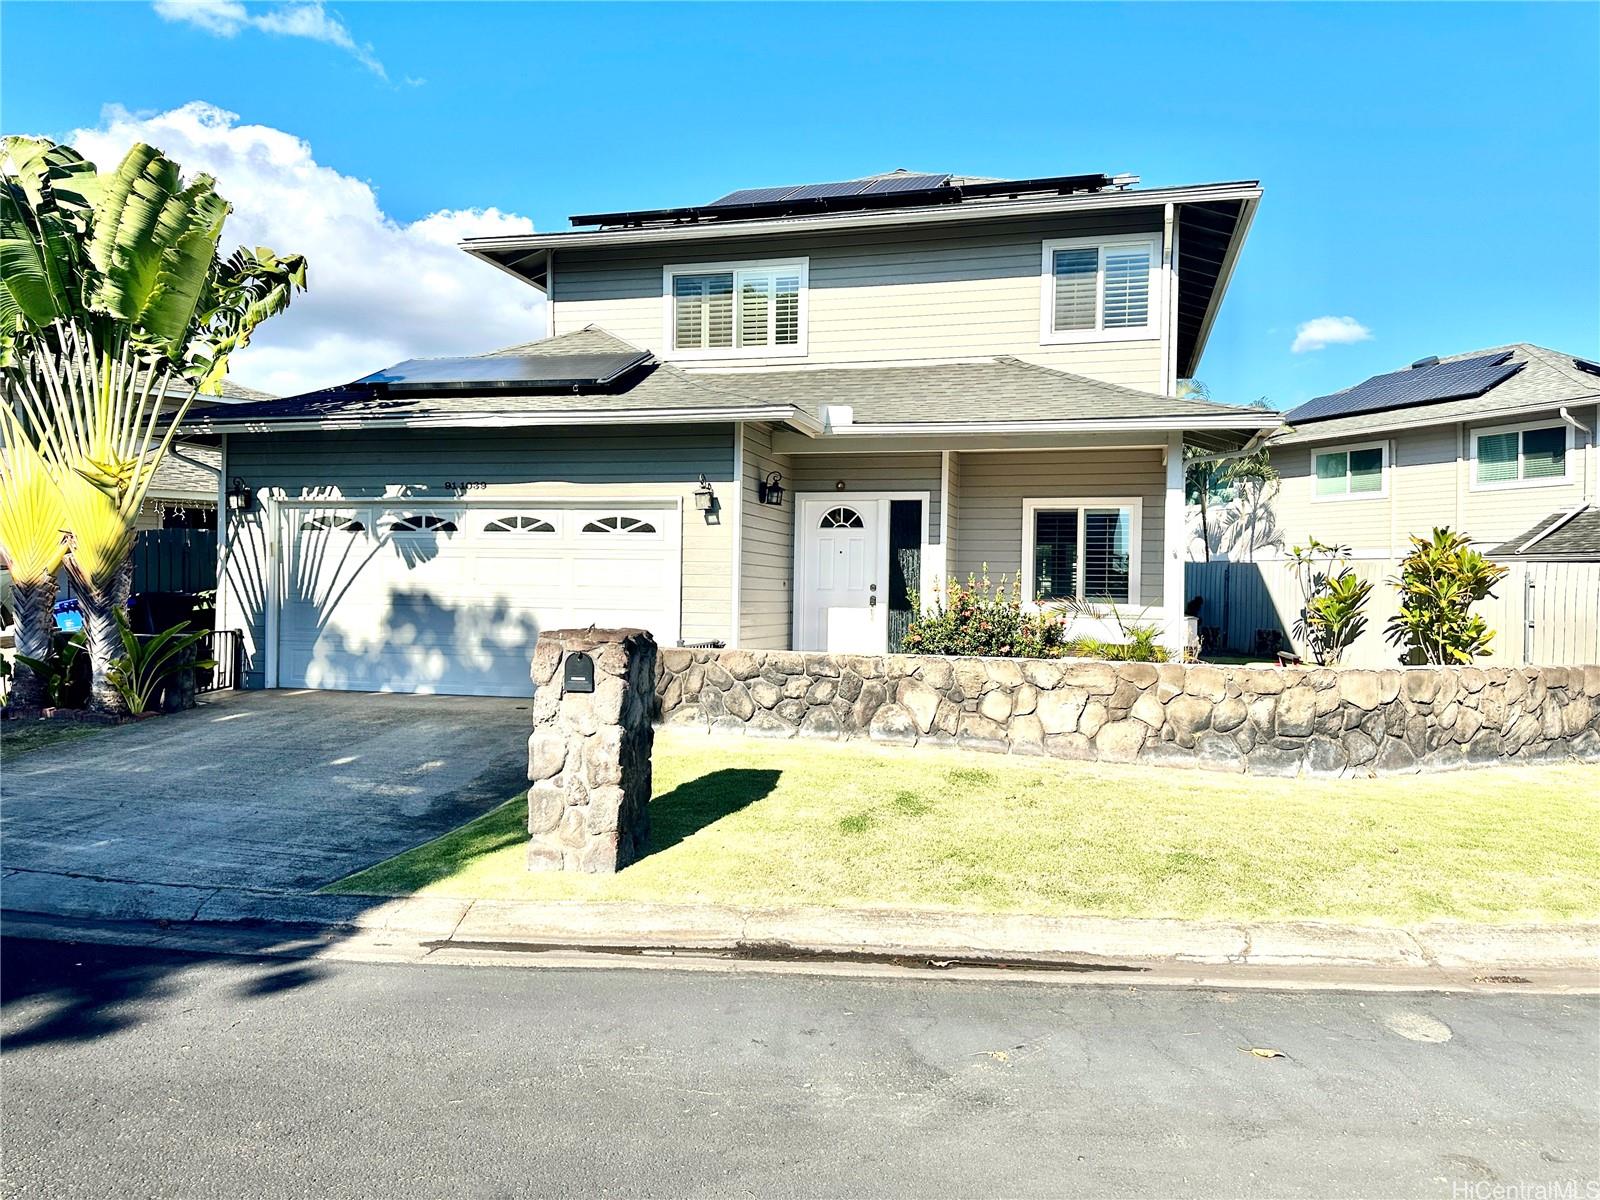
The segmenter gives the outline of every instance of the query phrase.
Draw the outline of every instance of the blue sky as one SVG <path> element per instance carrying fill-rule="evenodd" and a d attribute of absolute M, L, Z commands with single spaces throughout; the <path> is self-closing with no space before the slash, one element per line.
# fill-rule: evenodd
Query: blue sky
<path fill-rule="evenodd" d="M 303 141 L 323 178 L 366 182 L 377 200 L 379 236 L 424 241 L 423 217 L 490 208 L 559 229 L 573 212 L 700 202 L 740 186 L 834 179 L 898 167 L 1003 176 L 1128 170 L 1152 185 L 1259 177 L 1267 194 L 1200 373 L 1218 398 L 1288 405 L 1417 358 L 1523 339 L 1600 355 L 1600 4 L 1100 5 L 623 5 L 360 3 L 243 6 L 210 0 L 203 19 L 148 4 L 5 4 L 1 99 L 6 133 L 106 129 L 108 105 L 129 111 L 122 126 L 199 101 Z M 403 313 L 385 319 L 389 342 L 332 302 L 311 311 L 322 325 L 350 319 L 342 357 L 325 330 L 275 367 L 278 385 L 399 347 L 414 350 Z M 1371 339 L 1292 353 L 1298 325 L 1322 317 L 1351 317 Z M 64 88 L 56 49 L 72 45 L 72 87 Z M 289 248 L 281 210 L 258 223 Z M 362 285 L 342 280 L 339 305 L 360 304 Z"/>

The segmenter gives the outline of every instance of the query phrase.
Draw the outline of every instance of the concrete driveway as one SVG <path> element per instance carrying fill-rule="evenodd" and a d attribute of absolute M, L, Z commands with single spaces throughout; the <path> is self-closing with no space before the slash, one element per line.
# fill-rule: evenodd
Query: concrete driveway
<path fill-rule="evenodd" d="M 520 700 L 294 691 L 220 693 L 191 712 L 112 729 L 99 735 L 22 755 L 0 767 L 0 899 L 7 908 L 49 912 L 24 898 L 69 890 L 61 876 L 89 881 L 287 892 L 308 891 L 423 842 L 492 808 L 525 786 L 530 701 Z"/>

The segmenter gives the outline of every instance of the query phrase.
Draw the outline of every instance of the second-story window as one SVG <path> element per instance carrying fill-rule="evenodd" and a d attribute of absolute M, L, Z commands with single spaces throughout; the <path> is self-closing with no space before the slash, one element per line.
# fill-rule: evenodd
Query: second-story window
<path fill-rule="evenodd" d="M 1158 310 L 1159 238 L 1153 234 L 1108 240 L 1074 239 L 1045 241 L 1043 254 L 1042 341 L 1051 342 L 1156 336 Z"/>
<path fill-rule="evenodd" d="M 722 354 L 755 353 L 799 354 L 804 352 L 804 306 L 807 276 L 806 260 L 670 267 L 666 268 L 666 294 L 669 304 L 667 337 L 671 352 L 712 357 Z"/>

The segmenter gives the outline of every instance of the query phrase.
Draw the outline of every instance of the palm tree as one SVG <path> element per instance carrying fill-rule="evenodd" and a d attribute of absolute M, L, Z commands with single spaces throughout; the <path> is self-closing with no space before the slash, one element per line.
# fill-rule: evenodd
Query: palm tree
<path fill-rule="evenodd" d="M 17 636 L 15 648 L 19 656 L 44 661 L 50 656 L 57 571 L 64 555 L 64 519 L 59 490 L 26 431 L 6 427 L 0 448 L 0 555 L 12 577 Z M 10 702 L 14 708 L 28 712 L 39 708 L 44 698 L 43 682 L 21 657 L 15 663 Z M 4 424 L 11 410 L 0 406 L 0 424 Z"/>
<path fill-rule="evenodd" d="M 114 173 L 102 174 L 70 148 L 43 139 L 7 138 L 0 150 L 0 353 L 7 460 L 25 461 L 24 443 L 34 447 L 58 493 L 66 536 L 65 565 L 81 596 L 92 668 L 91 707 L 104 713 L 122 710 L 108 673 L 122 646 L 116 620 L 129 595 L 134 520 L 149 485 L 196 393 L 218 392 L 231 354 L 244 347 L 258 324 L 282 311 L 307 280 L 304 257 L 242 248 L 223 259 L 217 247 L 229 207 L 206 174 L 184 183 L 178 166 L 149 145 L 134 145 Z M 12 536 L 2 532 L 8 558 L 16 556 Z"/>

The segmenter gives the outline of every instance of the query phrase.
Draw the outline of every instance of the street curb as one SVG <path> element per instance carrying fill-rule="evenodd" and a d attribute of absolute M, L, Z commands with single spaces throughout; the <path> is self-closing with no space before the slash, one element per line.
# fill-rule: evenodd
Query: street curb
<path fill-rule="evenodd" d="M 590 949 L 619 951 L 737 951 L 748 957 L 793 955 L 904 958 L 1049 965 L 1241 967 L 1512 974 L 1529 971 L 1575 972 L 1600 984 L 1600 923 L 1494 926 L 1433 922 L 1409 929 L 1316 922 L 1241 922 L 981 914 L 935 910 L 746 907 L 622 902 L 472 900 L 425 896 L 394 899 L 162 885 L 13 870 L 0 879 L 0 913 L 83 921 L 156 922 L 160 928 L 283 925 L 413 944 L 422 949 Z"/>

